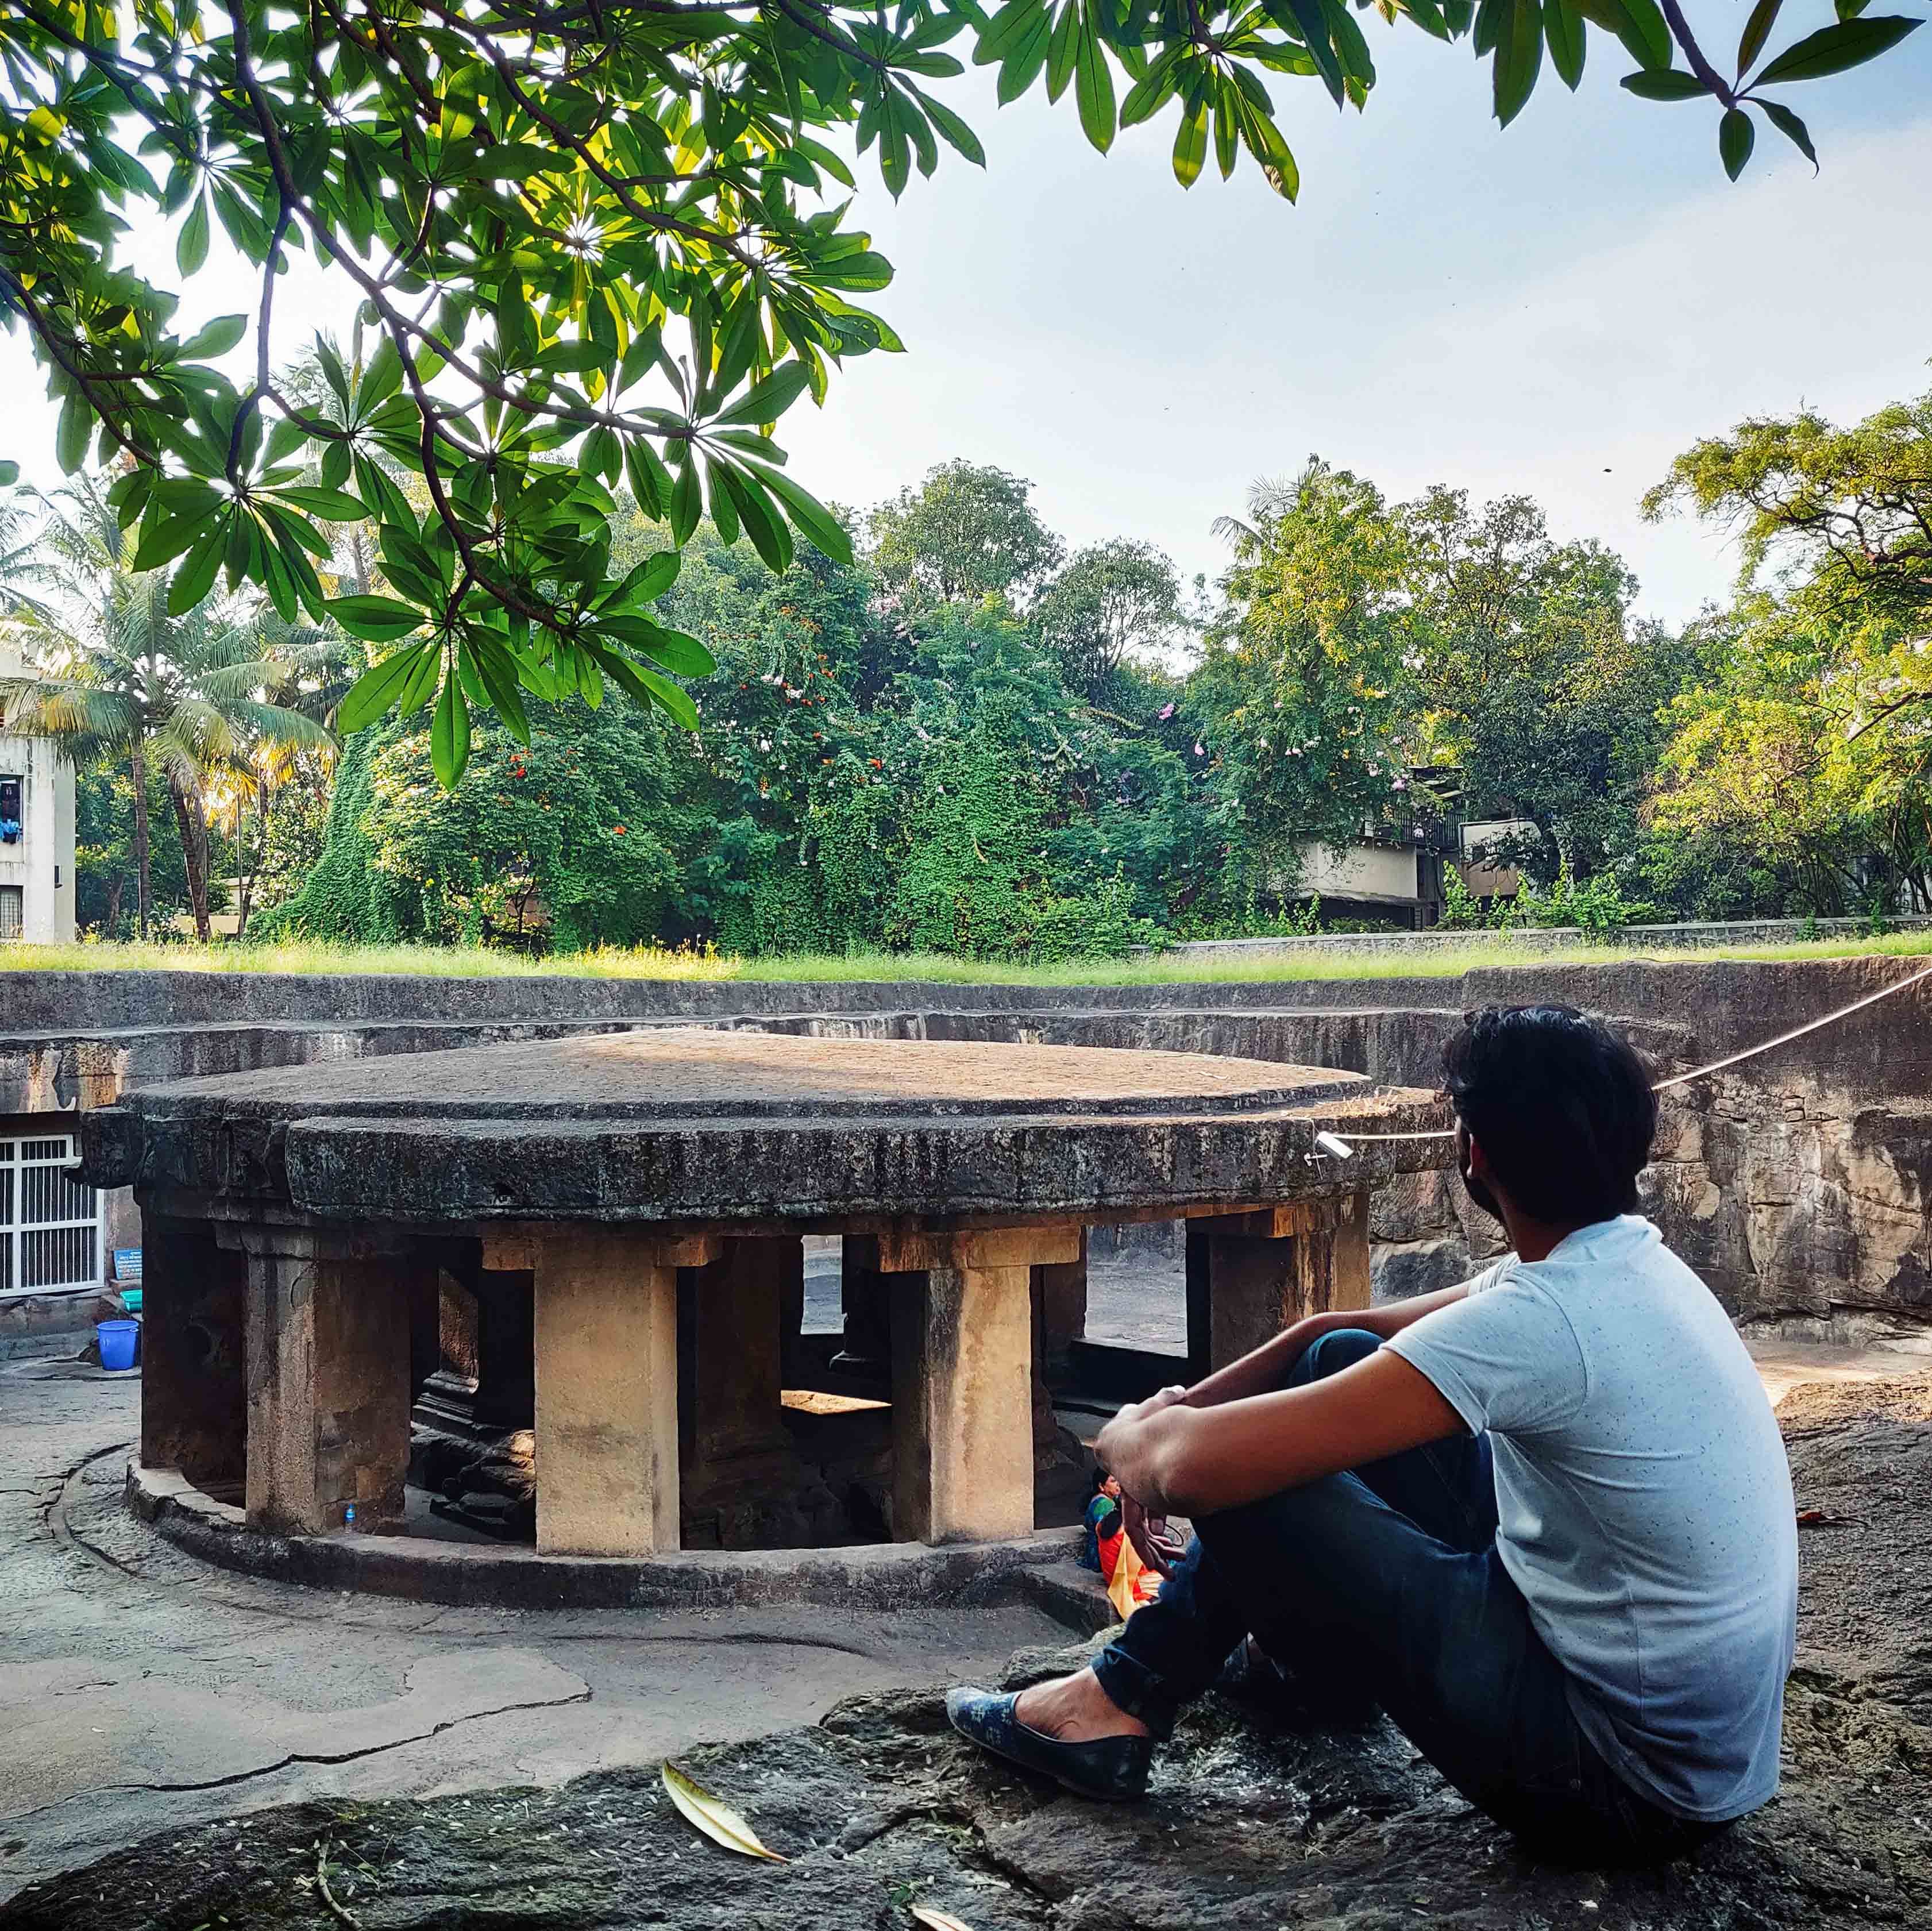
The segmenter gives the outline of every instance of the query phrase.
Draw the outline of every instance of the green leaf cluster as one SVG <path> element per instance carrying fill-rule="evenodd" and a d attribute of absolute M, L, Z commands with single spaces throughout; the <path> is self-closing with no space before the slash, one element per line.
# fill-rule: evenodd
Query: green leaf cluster
<path fill-rule="evenodd" d="M 1754 889 L 1762 897 L 1821 914 L 1859 911 L 1875 890 L 1923 909 L 1932 905 L 1932 778 L 1925 721 L 1932 713 L 1932 395 L 1888 405 L 1852 425 L 1835 425 L 1814 410 L 1749 420 L 1692 446 L 1645 501 L 1651 516 L 1685 509 L 1726 528 L 1739 542 L 1743 559 L 1736 602 L 1700 625 L 1706 672 L 1674 704 L 1650 822 L 1660 853 L 1710 890 Z"/>
<path fill-rule="evenodd" d="M 826 0 L 491 0 L 386 8 L 332 0 L 292 9 L 252 0 L 17 0 L 0 15 L 0 323 L 28 341 L 58 408 L 56 454 L 70 474 L 94 458 L 116 467 L 114 506 L 142 571 L 169 569 L 172 611 L 253 585 L 286 623 L 328 614 L 369 641 L 394 644 L 347 707 L 358 722 L 426 710 L 440 779 L 460 777 L 478 712 L 526 736 L 530 699 L 598 704 L 607 686 L 691 728 L 690 650 L 653 629 L 640 594 L 612 602 L 606 572 L 620 487 L 682 548 L 702 521 L 784 572 L 802 539 L 835 561 L 851 558 L 846 526 L 791 476 L 773 431 L 850 358 L 902 347 L 890 324 L 864 304 L 892 274 L 850 212 L 855 149 L 896 197 L 948 146 L 977 164 L 981 143 L 940 93 L 971 59 L 997 68 L 999 98 L 1070 95 L 1086 139 L 1104 151 L 1123 128 L 1172 113 L 1174 173 L 1184 185 L 1247 154 L 1281 195 L 1300 190 L 1274 90 L 1298 78 L 1359 109 L 1376 80 L 1362 0 L 903 0 L 888 8 Z M 1715 98 L 1723 164 L 1735 176 L 1750 157 L 1753 109 L 1810 154 L 1803 122 L 1764 90 L 1841 71 L 1888 51 L 1919 23 L 1839 0 L 1838 19 L 1768 55 L 1780 0 L 1762 0 L 1747 26 L 1734 83 L 1650 0 L 1372 0 L 1382 20 L 1470 44 L 1491 68 L 1497 117 L 1519 114 L 1549 62 L 1574 87 L 1594 29 L 1634 56 L 1631 91 L 1654 99 Z M 368 355 L 316 346 L 322 400 L 291 389 L 280 281 L 298 253 L 355 288 Z M 219 245 L 258 271 L 251 309 L 178 332 L 178 295 L 126 265 L 129 233 L 173 221 L 178 278 L 196 275 Z M 385 579 L 340 598 L 331 581 L 344 526 L 364 528 Z"/>

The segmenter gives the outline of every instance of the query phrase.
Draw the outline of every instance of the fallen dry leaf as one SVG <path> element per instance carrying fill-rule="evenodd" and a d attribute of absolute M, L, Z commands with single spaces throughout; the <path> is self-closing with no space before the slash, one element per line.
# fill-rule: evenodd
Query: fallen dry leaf
<path fill-rule="evenodd" d="M 931 1907 L 914 1905 L 910 1907 L 910 1914 L 913 1918 L 921 1925 L 928 1927 L 928 1931 L 970 1931 L 970 1928 L 960 1920 L 950 1914 Z"/>
<path fill-rule="evenodd" d="M 698 1830 L 718 1845 L 742 1854 L 772 1862 L 788 1860 L 763 1845 L 745 1818 L 668 1761 L 662 1766 L 662 1780 L 676 1808 Z"/>

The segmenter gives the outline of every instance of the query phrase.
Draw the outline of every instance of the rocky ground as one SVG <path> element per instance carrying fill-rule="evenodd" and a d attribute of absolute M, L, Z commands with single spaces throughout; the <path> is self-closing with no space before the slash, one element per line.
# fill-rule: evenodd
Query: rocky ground
<path fill-rule="evenodd" d="M 1798 1388 L 1781 1406 L 1805 1526 L 1800 1656 L 1788 1695 L 1784 1791 L 1772 1805 L 1676 1868 L 1651 1874 L 1570 1869 L 1532 1862 L 1451 1794 L 1386 1725 L 1358 1733 L 1272 1732 L 1211 1701 L 1191 1716 L 1144 1803 L 1114 1810 L 1084 1805 L 974 1755 L 946 1732 L 932 1688 L 853 1697 L 812 1726 L 682 1755 L 686 1769 L 742 1810 L 785 1863 L 758 1863 L 712 1846 L 675 1814 L 650 1767 L 592 1775 L 553 1788 L 476 1791 L 426 1800 L 312 1802 L 170 1831 L 22 1894 L 0 1917 L 8 1931 L 198 1931 L 212 1926 L 364 1926 L 364 1931 L 501 1931 L 500 1928 L 909 1926 L 914 1905 L 948 1911 L 973 1931 L 1270 1931 L 1276 1926 L 1376 1931 L 1424 1924 L 1540 1931 L 1569 1924 L 1643 1931 L 1932 1923 L 1932 1377 Z M 1057 1666 L 1038 1650 L 1016 1659 L 1015 1680 Z"/>
<path fill-rule="evenodd" d="M 345 1805 L 396 1797 L 455 1798 L 479 1789 L 554 1788 L 584 1774 L 654 1763 L 703 1743 L 740 1740 L 814 1722 L 842 1698 L 956 1674 L 998 1671 L 1017 1645 L 1064 1640 L 1064 1628 L 1042 1610 L 1006 1603 L 837 1615 L 801 1606 L 682 1612 L 488 1610 L 336 1595 L 214 1570 L 170 1546 L 122 1506 L 122 1490 L 140 1387 L 74 1362 L 0 1363 L 0 1921 L 14 1892 L 155 1834 L 180 1831 L 312 1799 Z M 207 1914 L 158 1915 L 144 1906 L 127 1922 L 195 1926 Z"/>

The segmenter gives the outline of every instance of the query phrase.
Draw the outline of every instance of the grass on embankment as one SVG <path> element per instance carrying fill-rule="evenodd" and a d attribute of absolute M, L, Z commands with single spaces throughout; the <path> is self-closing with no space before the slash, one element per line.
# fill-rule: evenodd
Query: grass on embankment
<path fill-rule="evenodd" d="M 0 948 L 0 970 L 53 971 L 166 970 L 314 975 L 394 974 L 458 977 L 594 977 L 690 981 L 916 982 L 1048 987 L 1456 977 L 1474 968 L 1615 960 L 1630 958 L 1802 959 L 1932 953 L 1932 933 L 1921 932 L 1866 938 L 1844 937 L 1780 944 L 1686 949 L 1583 944 L 1534 954 L 1475 934 L 1467 944 L 1410 952 L 1282 951 L 1078 959 L 1034 967 L 931 953 L 810 955 L 746 959 L 663 947 L 604 948 L 540 959 L 474 947 L 356 946 L 306 942 L 260 946 L 82 943 L 55 946 L 13 943 Z"/>

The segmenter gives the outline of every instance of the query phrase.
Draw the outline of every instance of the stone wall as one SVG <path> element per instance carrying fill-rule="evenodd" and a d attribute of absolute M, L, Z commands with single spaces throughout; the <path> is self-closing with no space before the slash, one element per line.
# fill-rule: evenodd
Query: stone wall
<path fill-rule="evenodd" d="M 1544 954 L 1576 950 L 1599 942 L 1642 952 L 1689 950 L 1732 947 L 1784 945 L 1818 938 L 1856 938 L 1870 929 L 1867 918 L 1778 919 L 1679 922 L 1628 926 L 1603 937 L 1579 928 L 1524 927 L 1502 931 L 1432 929 L 1361 933 L 1336 933 L 1186 941 L 1164 950 L 1161 956 L 1190 960 L 1219 959 L 1227 962 L 1268 957 L 1406 955 L 1418 958 L 1478 947 L 1492 947 L 1529 959 Z M 1892 929 L 1912 932 L 1932 931 L 1932 917 L 1911 914 L 1887 921 Z M 1135 949 L 1142 956 L 1153 956 L 1153 947 Z"/>
<path fill-rule="evenodd" d="M 530 975 L 491 979 L 153 973 L 0 974 L 0 1110 L 68 1110 L 106 1103 L 128 1086 L 194 1075 L 617 1026 L 697 1022 L 835 1035 L 1006 1040 L 1205 1052 L 1338 1067 L 1396 1083 L 1433 1085 L 1444 1042 L 1470 1007 L 1556 999 L 1618 1019 L 1663 1071 L 1678 1071 L 1756 1044 L 1912 975 L 1922 961 L 1866 956 L 1834 961 L 1549 961 L 1433 977 L 1054 988 L 912 984 L 676 983 Z M 1650 1210 L 1741 1321 L 1802 1323 L 1823 1336 L 1882 1331 L 1932 1338 L 1932 981 L 1671 1098 L 1646 1191 Z M 1406 1295 L 1460 1278 L 1493 1246 L 1493 1233 L 1442 1176 L 1420 1176 L 1378 1196 L 1375 1226 L 1378 1293 Z"/>

